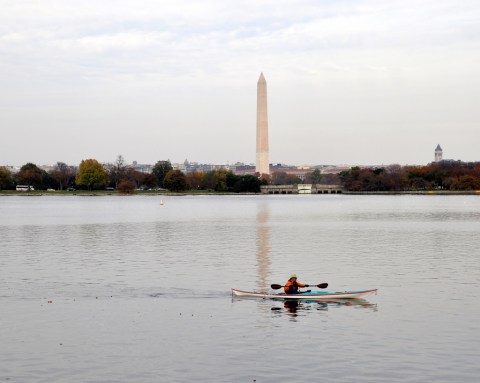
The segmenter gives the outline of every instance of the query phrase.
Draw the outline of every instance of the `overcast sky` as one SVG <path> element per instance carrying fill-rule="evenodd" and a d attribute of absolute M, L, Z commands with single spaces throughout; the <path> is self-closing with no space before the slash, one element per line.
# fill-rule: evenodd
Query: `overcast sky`
<path fill-rule="evenodd" d="M 230 163 L 255 161 L 256 85 L 260 72 L 264 73 L 268 86 L 270 162 L 294 164 L 425 164 L 433 160 L 436 144 L 443 146 L 444 158 L 480 161 L 480 0 L 352 0 L 244 1 L 48 0 L 36 1 L 0 0 L 0 165 L 51 164 L 60 161 L 75 165 L 83 159 L 94 158 L 102 162 L 113 162 L 119 153 L 129 162 L 150 163 L 165 159 L 175 162 Z"/>

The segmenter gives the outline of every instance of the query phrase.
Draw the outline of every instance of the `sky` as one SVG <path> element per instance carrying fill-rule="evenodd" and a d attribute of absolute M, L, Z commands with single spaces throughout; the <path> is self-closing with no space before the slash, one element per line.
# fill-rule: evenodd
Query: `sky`
<path fill-rule="evenodd" d="M 255 161 L 256 89 L 259 74 L 264 73 L 268 88 L 270 162 L 299 165 L 344 164 L 357 165 L 426 164 L 434 160 L 434 148 L 440 143 L 445 158 L 466 161 L 480 161 L 480 2 L 476 0 L 263 0 L 228 1 L 186 0 L 164 1 L 132 0 L 0 0 L 0 165 L 53 164 L 60 161 L 77 166 L 82 159 L 94 158 L 102 162 L 114 162 L 120 153 L 127 162 L 150 163 L 167 159 L 173 162 L 228 163 Z"/>

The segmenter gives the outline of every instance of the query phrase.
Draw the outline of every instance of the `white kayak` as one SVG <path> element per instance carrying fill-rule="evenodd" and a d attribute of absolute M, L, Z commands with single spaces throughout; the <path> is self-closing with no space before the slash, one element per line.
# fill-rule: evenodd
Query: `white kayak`
<path fill-rule="evenodd" d="M 371 294 L 376 293 L 378 289 L 367 290 L 338 292 L 324 291 L 311 291 L 295 294 L 276 293 L 254 292 L 248 292 L 237 290 L 232 288 L 232 293 L 234 296 L 251 297 L 274 299 L 280 299 L 287 300 L 285 299 L 304 300 L 317 300 L 340 299 L 359 299 L 364 298 Z"/>

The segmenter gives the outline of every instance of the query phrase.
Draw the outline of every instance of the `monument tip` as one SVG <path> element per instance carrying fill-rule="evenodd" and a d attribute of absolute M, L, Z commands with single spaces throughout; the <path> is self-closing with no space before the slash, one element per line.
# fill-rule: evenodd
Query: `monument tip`
<path fill-rule="evenodd" d="M 261 72 L 258 82 L 266 82 L 265 78 L 263 74 L 263 72 Z"/>

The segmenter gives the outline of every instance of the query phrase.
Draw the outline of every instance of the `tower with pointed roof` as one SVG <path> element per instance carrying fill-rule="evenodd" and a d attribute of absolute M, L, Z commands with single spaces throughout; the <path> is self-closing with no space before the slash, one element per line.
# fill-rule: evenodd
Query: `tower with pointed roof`
<path fill-rule="evenodd" d="M 435 150 L 435 162 L 439 162 L 442 161 L 443 157 L 443 151 L 439 144 L 438 144 Z"/>
<path fill-rule="evenodd" d="M 269 153 L 268 130 L 267 96 L 267 86 L 266 81 L 262 72 L 257 83 L 257 113 L 256 136 L 256 172 L 263 174 L 269 174 Z"/>

